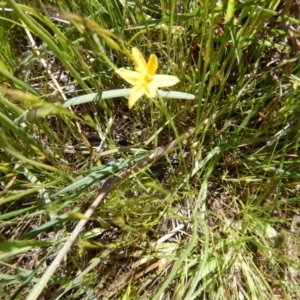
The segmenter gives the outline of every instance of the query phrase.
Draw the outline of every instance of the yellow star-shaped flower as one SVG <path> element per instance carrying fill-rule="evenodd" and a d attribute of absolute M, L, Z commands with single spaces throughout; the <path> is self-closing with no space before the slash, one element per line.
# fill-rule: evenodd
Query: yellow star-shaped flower
<path fill-rule="evenodd" d="M 142 95 L 146 94 L 146 96 L 152 98 L 156 96 L 156 92 L 158 88 L 172 86 L 179 82 L 179 80 L 176 76 L 164 75 L 155 74 L 157 70 L 158 66 L 158 60 L 156 54 L 151 54 L 148 63 L 146 61 L 142 54 L 135 46 L 132 50 L 132 58 L 134 65 L 135 71 L 124 69 L 126 68 L 120 68 L 116 70 L 116 73 L 121 76 L 124 80 L 133 85 L 132 91 L 129 98 L 129 109 L 131 109 L 137 101 Z"/>

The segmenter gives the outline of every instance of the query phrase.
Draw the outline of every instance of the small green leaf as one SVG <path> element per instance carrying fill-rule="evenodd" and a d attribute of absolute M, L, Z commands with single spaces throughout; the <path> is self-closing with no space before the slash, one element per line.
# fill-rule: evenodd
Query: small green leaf
<path fill-rule="evenodd" d="M 274 248 L 281 249 L 285 248 L 287 243 L 287 234 L 285 230 L 283 229 L 282 229 L 275 239 L 274 244 Z"/>

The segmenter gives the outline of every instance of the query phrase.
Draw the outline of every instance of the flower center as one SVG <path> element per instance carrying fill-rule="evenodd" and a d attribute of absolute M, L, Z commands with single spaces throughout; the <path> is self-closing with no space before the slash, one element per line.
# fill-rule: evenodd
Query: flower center
<path fill-rule="evenodd" d="M 153 81 L 153 75 L 149 74 L 145 74 L 143 77 L 143 82 L 144 84 L 148 84 Z"/>

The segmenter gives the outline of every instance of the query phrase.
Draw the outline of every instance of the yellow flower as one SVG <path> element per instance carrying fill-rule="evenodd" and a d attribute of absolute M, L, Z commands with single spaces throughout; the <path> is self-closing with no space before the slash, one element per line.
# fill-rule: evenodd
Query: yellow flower
<path fill-rule="evenodd" d="M 158 88 L 172 86 L 179 82 L 179 80 L 176 76 L 164 75 L 155 74 L 157 70 L 158 66 L 158 60 L 156 54 L 151 54 L 148 63 L 147 63 L 142 54 L 135 46 L 132 50 L 132 58 L 134 65 L 135 71 L 129 70 L 122 68 L 116 70 L 116 73 L 121 76 L 124 80 L 133 85 L 132 91 L 129 98 L 129 108 L 131 109 L 137 101 L 142 95 L 146 94 L 146 96 L 152 98 L 156 96 L 156 92 Z"/>

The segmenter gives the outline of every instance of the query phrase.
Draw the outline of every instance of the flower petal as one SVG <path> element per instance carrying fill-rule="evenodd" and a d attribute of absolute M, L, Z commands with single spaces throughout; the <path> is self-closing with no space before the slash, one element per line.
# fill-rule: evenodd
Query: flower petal
<path fill-rule="evenodd" d="M 133 106 L 134 106 L 137 101 L 144 93 L 137 88 L 134 87 L 132 90 L 132 91 L 129 98 L 129 102 L 128 104 L 130 110 Z"/>
<path fill-rule="evenodd" d="M 156 97 L 157 86 L 154 81 L 152 81 L 146 85 L 144 89 L 144 91 L 147 97 L 152 98 Z"/>
<path fill-rule="evenodd" d="M 141 74 L 135 71 L 124 69 L 126 68 L 121 68 L 114 71 L 116 72 L 116 73 L 124 79 L 124 80 L 133 85 L 135 85 L 139 82 L 141 78 Z"/>
<path fill-rule="evenodd" d="M 136 71 L 142 73 L 142 74 L 146 74 L 147 72 L 147 64 L 145 59 L 140 51 L 135 47 L 133 48 L 132 49 L 132 58 L 135 68 Z"/>
<path fill-rule="evenodd" d="M 152 74 L 150 75 L 154 75 L 156 72 L 158 68 L 158 60 L 156 55 L 155 54 L 151 54 L 148 62 L 147 69 L 147 73 Z"/>
<path fill-rule="evenodd" d="M 172 86 L 176 84 L 180 81 L 176 76 L 166 75 L 160 75 L 158 74 L 153 76 L 153 82 L 156 86 L 157 88 L 164 87 Z"/>

